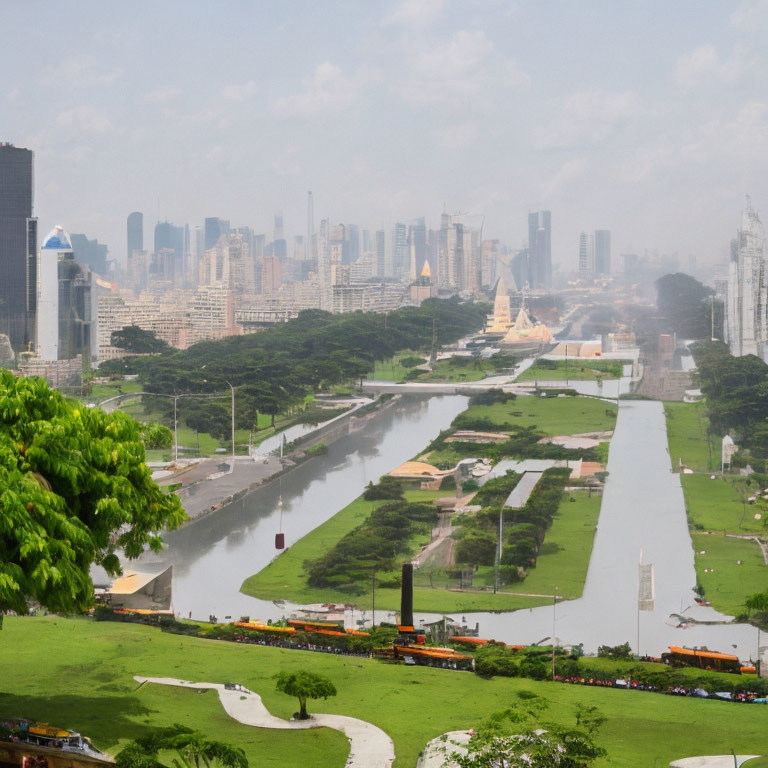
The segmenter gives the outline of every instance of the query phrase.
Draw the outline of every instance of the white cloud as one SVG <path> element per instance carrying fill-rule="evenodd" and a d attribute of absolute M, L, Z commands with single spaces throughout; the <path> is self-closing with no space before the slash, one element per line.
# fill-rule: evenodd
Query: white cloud
<path fill-rule="evenodd" d="M 531 82 L 531 78 L 527 73 L 520 69 L 519 65 L 514 61 L 510 59 L 505 62 L 503 70 L 503 77 L 504 83 L 510 87 L 518 89 L 528 88 Z"/>
<path fill-rule="evenodd" d="M 284 117 L 309 118 L 327 111 L 343 109 L 353 102 L 362 84 L 363 77 L 349 78 L 339 67 L 326 61 L 316 66 L 312 76 L 303 80 L 304 90 L 296 95 L 279 98 L 271 106 L 273 112 Z"/>
<path fill-rule="evenodd" d="M 443 0 L 406 0 L 397 7 L 393 13 L 384 19 L 383 25 L 399 25 L 419 27 L 423 27 L 433 22 L 441 12 L 443 7 Z"/>
<path fill-rule="evenodd" d="M 754 62 L 753 58 L 747 55 L 741 49 L 736 49 L 730 57 L 726 59 L 721 58 L 714 45 L 703 45 L 689 53 L 678 58 L 675 73 L 675 80 L 679 86 L 686 88 L 694 86 L 703 80 L 708 81 L 714 80 L 722 83 L 731 84 L 735 82 L 751 67 Z"/>
<path fill-rule="evenodd" d="M 636 118 L 642 113 L 643 107 L 639 96 L 632 91 L 618 92 L 605 92 L 593 89 L 571 94 L 555 106 L 555 114 L 551 119 L 538 127 L 534 142 L 538 148 L 551 148 L 579 146 L 593 146 L 605 141 L 631 119 Z"/>
<path fill-rule="evenodd" d="M 60 113 L 56 119 L 56 124 L 62 128 L 71 130 L 73 134 L 98 134 L 111 131 L 113 127 L 111 122 L 103 111 L 91 105 L 82 105 Z"/>
<path fill-rule="evenodd" d="M 225 86 L 222 90 L 222 96 L 226 99 L 234 101 L 244 101 L 254 95 L 258 89 L 257 84 L 253 79 L 245 82 L 237 84 L 232 84 Z"/>
<path fill-rule="evenodd" d="M 470 146 L 475 143 L 477 136 L 477 127 L 472 121 L 458 124 L 446 126 L 436 132 L 439 145 L 446 149 L 460 149 Z"/>
<path fill-rule="evenodd" d="M 756 21 L 764 21 L 766 12 L 768 12 L 768 0 L 743 0 L 740 5 L 731 15 L 729 20 L 731 25 L 737 27 L 749 25 Z"/>
<path fill-rule="evenodd" d="M 182 94 L 181 89 L 173 87 L 161 87 L 148 92 L 137 99 L 140 103 L 151 104 L 164 104 L 176 98 Z"/>
<path fill-rule="evenodd" d="M 42 73 L 41 83 L 46 86 L 66 85 L 71 88 L 84 88 L 110 86 L 122 75 L 122 70 L 118 69 L 108 71 L 104 71 L 94 57 L 89 55 L 78 55 L 60 61 L 56 66 L 49 67 Z"/>

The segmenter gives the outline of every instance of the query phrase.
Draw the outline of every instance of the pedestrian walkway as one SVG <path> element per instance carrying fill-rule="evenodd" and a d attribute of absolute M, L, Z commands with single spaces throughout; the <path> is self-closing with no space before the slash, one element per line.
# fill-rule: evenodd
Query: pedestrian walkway
<path fill-rule="evenodd" d="M 289 721 L 273 716 L 265 707 L 259 695 L 241 686 L 236 689 L 228 689 L 221 683 L 189 682 L 174 678 L 153 678 L 133 676 L 140 684 L 151 683 L 195 689 L 213 689 L 217 691 L 221 702 L 228 715 L 242 724 L 256 727 L 280 729 L 305 729 L 326 727 L 341 731 L 350 741 L 350 751 L 345 768 L 390 768 L 395 758 L 394 744 L 389 736 L 381 729 L 365 721 L 345 716 L 326 714 L 313 714 L 309 720 Z"/>
<path fill-rule="evenodd" d="M 753 755 L 739 755 L 735 756 L 735 763 L 733 755 L 721 755 L 719 756 L 702 756 L 685 758 L 671 762 L 669 768 L 734 768 L 734 765 L 740 766 L 748 760 L 757 756 Z"/>

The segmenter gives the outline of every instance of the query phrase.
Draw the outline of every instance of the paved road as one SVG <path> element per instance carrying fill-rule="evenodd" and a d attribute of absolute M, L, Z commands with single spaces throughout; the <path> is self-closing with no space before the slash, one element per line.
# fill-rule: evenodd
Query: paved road
<path fill-rule="evenodd" d="M 161 486 L 180 482 L 183 486 L 177 492 L 188 515 L 193 519 L 202 515 L 229 502 L 234 494 L 245 491 L 253 486 L 264 482 L 282 469 L 280 458 L 272 457 L 255 461 L 247 457 L 237 457 L 233 472 L 220 472 L 219 467 L 223 464 L 229 465 L 232 459 L 228 457 L 205 460 L 183 473 L 164 478 L 160 482 Z"/>
<path fill-rule="evenodd" d="M 173 678 L 150 678 L 135 675 L 134 679 L 141 683 L 152 683 L 198 689 L 216 689 L 221 702 L 228 715 L 239 722 L 251 726 L 278 729 L 306 729 L 326 727 L 343 732 L 350 742 L 350 751 L 345 768 L 390 768 L 395 757 L 394 745 L 391 739 L 384 731 L 368 722 L 346 716 L 326 714 L 312 714 L 310 720 L 296 721 L 287 721 L 274 716 L 267 710 L 258 694 L 242 687 L 238 690 L 226 690 L 223 684 L 213 683 L 189 682 Z"/>

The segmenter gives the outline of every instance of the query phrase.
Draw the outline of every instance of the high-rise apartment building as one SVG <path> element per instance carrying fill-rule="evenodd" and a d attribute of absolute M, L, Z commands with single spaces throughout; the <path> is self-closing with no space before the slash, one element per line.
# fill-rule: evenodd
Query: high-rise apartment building
<path fill-rule="evenodd" d="M 374 237 L 375 241 L 376 267 L 376 276 L 382 278 L 386 276 L 386 253 L 385 232 L 382 230 L 377 230 Z"/>
<path fill-rule="evenodd" d="M 127 247 L 126 256 L 128 259 L 134 250 L 140 251 L 144 250 L 144 232 L 143 213 L 139 212 L 133 212 L 127 216 Z"/>
<path fill-rule="evenodd" d="M 0 287 L 0 332 L 8 335 L 15 351 L 22 351 L 35 337 L 36 294 L 37 282 L 37 221 L 33 216 L 33 151 L 9 144 L 0 144 L 0 271 L 3 277 Z"/>
<path fill-rule="evenodd" d="M 406 224 L 398 222 L 394 225 L 392 243 L 392 275 L 397 279 L 402 281 L 407 279 L 409 275 L 410 259 L 410 251 L 408 242 L 407 229 Z"/>
<path fill-rule="evenodd" d="M 596 230 L 594 234 L 594 258 L 595 256 L 594 270 L 596 275 L 609 275 L 611 271 L 611 234 L 609 230 Z"/>
<path fill-rule="evenodd" d="M 753 354 L 764 360 L 768 359 L 768 280 L 765 258 L 765 235 L 761 219 L 749 200 L 742 216 L 742 225 L 736 239 L 732 242 L 729 269 L 726 321 L 726 335 L 731 354 L 738 356 Z"/>
<path fill-rule="evenodd" d="M 77 262 L 88 267 L 94 272 L 102 276 L 106 275 L 108 270 L 107 263 L 108 248 L 106 244 L 99 243 L 97 239 L 90 239 L 84 234 L 71 233 L 70 239 L 75 258 Z"/>
<path fill-rule="evenodd" d="M 582 278 L 590 278 L 594 273 L 594 242 L 592 237 L 583 231 L 579 238 L 579 276 Z"/>
<path fill-rule="evenodd" d="M 551 211 L 539 211 L 528 213 L 528 224 L 529 240 L 528 244 L 529 258 L 529 272 L 528 281 L 531 288 L 551 288 L 552 278 L 551 241 Z"/>

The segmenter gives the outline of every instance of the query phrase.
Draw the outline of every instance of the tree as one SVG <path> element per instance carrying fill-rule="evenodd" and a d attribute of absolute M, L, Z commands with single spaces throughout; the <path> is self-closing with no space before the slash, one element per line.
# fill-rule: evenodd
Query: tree
<path fill-rule="evenodd" d="M 135 325 L 131 325 L 115 331 L 111 335 L 111 342 L 112 346 L 123 349 L 127 352 L 138 354 L 158 354 L 166 352 L 170 350 L 169 344 L 163 340 L 158 338 L 153 332 L 145 330 Z"/>
<path fill-rule="evenodd" d="M 336 688 L 330 680 L 314 673 L 303 670 L 293 672 L 282 672 L 277 675 L 276 689 L 288 695 L 297 697 L 299 701 L 300 711 L 295 717 L 301 721 L 309 718 L 306 707 L 307 699 L 324 699 L 337 694 Z"/>
<path fill-rule="evenodd" d="M 564 768 L 586 768 L 596 759 L 605 755 L 605 750 L 593 742 L 592 735 L 602 723 L 598 712 L 591 707 L 586 715 L 591 731 L 587 733 L 577 729 L 552 724 L 534 725 L 531 721 L 538 722 L 547 706 L 547 702 L 531 692 L 523 690 L 518 692 L 518 697 L 522 700 L 506 710 L 493 714 L 469 741 L 466 754 L 453 753 L 444 765 L 465 768 L 550 768 L 555 765 Z"/>
<path fill-rule="evenodd" d="M 93 588 L 89 573 L 92 562 L 101 565 L 113 576 L 121 572 L 116 550 L 123 549 L 127 559 L 137 558 L 147 544 L 157 552 L 163 544 L 158 532 L 178 527 L 186 516 L 177 497 L 158 488 L 146 464 L 141 425 L 120 410 L 108 415 L 98 408 L 85 408 L 50 389 L 44 379 L 15 377 L 5 370 L 0 375 L 0 609 L 26 613 L 29 598 L 57 612 L 80 612 L 92 604 Z"/>
<path fill-rule="evenodd" d="M 176 724 L 172 726 L 153 729 L 143 736 L 128 744 L 116 757 L 117 768 L 164 768 L 158 757 L 159 752 L 175 751 L 178 757 L 171 760 L 171 764 L 176 768 L 211 768 L 216 765 L 226 768 L 248 768 L 248 762 L 244 750 L 221 742 L 210 740 L 202 733 L 188 728 L 182 725 Z"/>
<path fill-rule="evenodd" d="M 657 307 L 660 313 L 668 319 L 670 329 L 685 338 L 709 338 L 711 334 L 711 310 L 709 297 L 713 292 L 691 276 L 684 273 L 666 274 L 656 281 L 657 295 Z"/>

